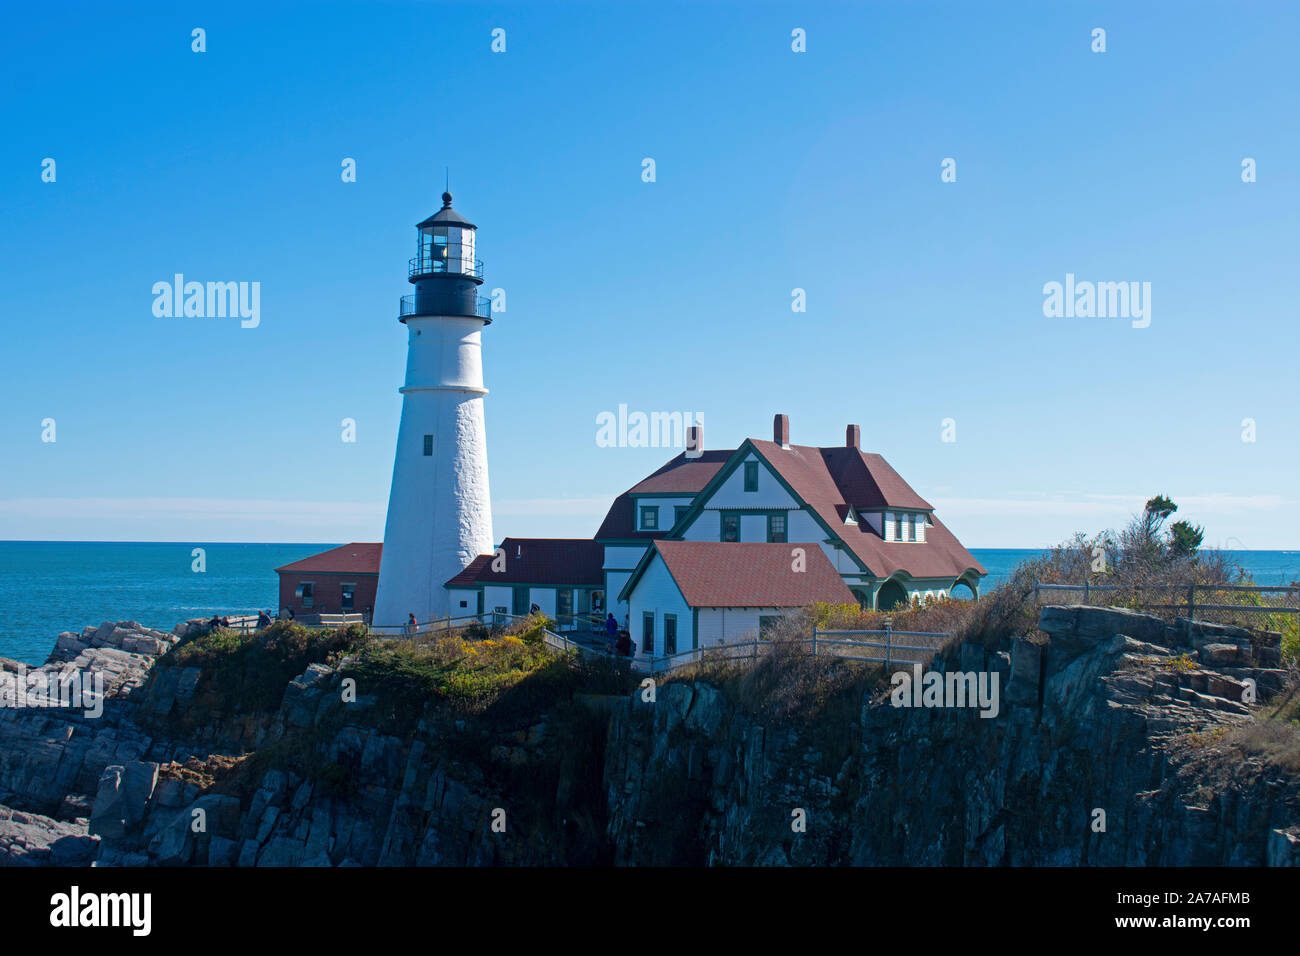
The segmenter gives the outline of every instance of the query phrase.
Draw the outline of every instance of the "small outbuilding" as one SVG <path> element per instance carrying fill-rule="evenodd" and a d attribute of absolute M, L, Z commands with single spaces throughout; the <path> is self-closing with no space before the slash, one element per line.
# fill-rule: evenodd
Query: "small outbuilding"
<path fill-rule="evenodd" d="M 279 609 L 282 617 L 291 609 L 296 617 L 311 622 L 317 620 L 321 614 L 362 614 L 366 623 L 370 622 L 376 595 L 382 548 L 382 543 L 349 543 L 277 568 L 279 579 Z"/>

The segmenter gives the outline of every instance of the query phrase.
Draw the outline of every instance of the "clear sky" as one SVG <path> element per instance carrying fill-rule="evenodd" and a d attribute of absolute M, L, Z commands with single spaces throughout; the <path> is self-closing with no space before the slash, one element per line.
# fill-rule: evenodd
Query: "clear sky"
<path fill-rule="evenodd" d="M 437 209 L 447 166 L 458 210 L 477 224 L 488 289 L 505 289 L 507 308 L 484 333 L 487 426 L 495 535 L 590 536 L 611 499 L 676 452 L 597 445 L 596 416 L 607 410 L 701 413 L 709 448 L 770 436 L 773 413 L 788 412 L 795 444 L 842 444 L 846 422 L 861 424 L 864 448 L 884 454 L 969 547 L 1034 547 L 1120 523 L 1150 495 L 1168 493 L 1213 544 L 1244 548 L 1299 548 L 1296 366 L 1300 15 L 1294 3 L 492 3 L 457 2 L 24 4 L 8 10 L 0 50 L 3 374 L 0 378 L 0 539 L 379 541 L 390 483 L 406 337 L 396 317 L 418 221 Z M 191 280 L 260 282 L 260 320 L 155 317 L 152 285 L 179 272 Z M 1090 281 L 1151 283 L 1149 327 L 1121 318 L 1045 318 L 1043 285 L 1072 275 Z M 191 51 L 193 28 L 206 29 L 206 53 Z M 807 312 L 791 311 L 794 288 L 806 289 Z M 1257 182 L 1242 182 L 1242 159 L 1255 159 Z M 956 160 L 956 182 L 940 181 L 944 159 Z M 806 30 L 806 52 L 791 51 L 793 29 Z M 356 160 L 356 182 L 341 181 L 343 159 Z M 342 419 L 356 420 L 356 442 L 342 441 Z M 1092 52 L 1095 27 L 1105 28 L 1106 52 Z M 505 53 L 491 50 L 495 28 L 505 29 Z M 41 181 L 45 158 L 55 159 L 55 182 Z"/>

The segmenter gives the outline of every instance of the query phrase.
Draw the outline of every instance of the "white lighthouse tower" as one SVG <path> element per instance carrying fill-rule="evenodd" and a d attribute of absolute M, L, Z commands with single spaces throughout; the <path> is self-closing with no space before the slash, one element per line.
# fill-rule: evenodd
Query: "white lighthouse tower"
<path fill-rule="evenodd" d="M 411 613 L 422 623 L 451 612 L 444 584 L 479 555 L 493 551 L 484 414 L 481 333 L 490 320 L 490 301 L 477 295 L 483 279 L 482 262 L 475 257 L 475 227 L 452 209 L 452 195 L 445 191 L 441 210 L 418 225 L 417 255 L 410 260 L 409 279 L 416 291 L 402 298 L 399 317 L 408 329 L 408 353 L 401 416 L 373 621 L 378 626 L 405 625 Z"/>

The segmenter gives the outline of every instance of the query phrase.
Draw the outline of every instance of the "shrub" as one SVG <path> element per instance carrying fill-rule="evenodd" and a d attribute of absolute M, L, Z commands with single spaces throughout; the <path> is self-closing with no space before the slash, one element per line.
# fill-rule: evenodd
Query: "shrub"
<path fill-rule="evenodd" d="M 371 642 L 364 628 L 356 625 L 337 630 L 312 629 L 295 622 L 279 621 L 259 632 L 246 634 L 220 629 L 192 636 L 158 659 L 157 668 L 194 667 L 202 668 L 198 692 L 213 692 L 221 697 L 222 709 L 250 713 L 274 710 L 280 705 L 286 684 L 313 663 L 334 663 L 342 656 L 365 648 Z"/>

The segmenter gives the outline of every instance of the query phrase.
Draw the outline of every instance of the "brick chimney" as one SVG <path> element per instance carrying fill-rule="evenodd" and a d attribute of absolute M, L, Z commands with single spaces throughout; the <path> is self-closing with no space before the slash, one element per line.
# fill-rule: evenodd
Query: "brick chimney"
<path fill-rule="evenodd" d="M 702 425 L 691 425 L 686 430 L 686 440 L 684 457 L 689 459 L 701 457 L 703 450 Z"/>
<path fill-rule="evenodd" d="M 774 418 L 773 435 L 773 441 L 783 447 L 789 447 L 790 441 L 790 435 L 789 420 L 787 414 L 776 414 Z"/>
<path fill-rule="evenodd" d="M 846 447 L 860 450 L 860 427 L 855 424 L 849 424 L 846 428 Z"/>

